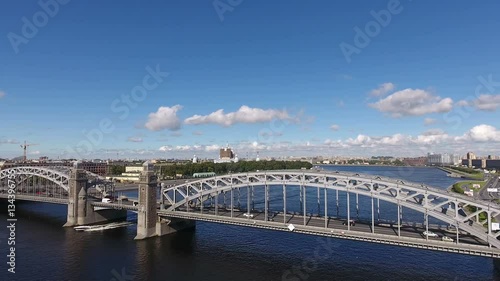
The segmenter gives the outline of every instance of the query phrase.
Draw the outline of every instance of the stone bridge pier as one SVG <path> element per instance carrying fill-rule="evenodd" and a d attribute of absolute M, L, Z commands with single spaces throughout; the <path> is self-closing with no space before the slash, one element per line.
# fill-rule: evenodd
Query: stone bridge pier
<path fill-rule="evenodd" d="M 80 163 L 76 162 L 70 172 L 70 177 L 68 183 L 69 189 L 68 191 L 69 197 L 67 221 L 65 227 L 103 223 L 109 221 L 125 219 L 127 215 L 127 210 L 104 209 L 95 211 L 93 206 L 92 206 L 87 194 L 87 188 L 88 178 L 85 170 L 81 168 Z"/>
<path fill-rule="evenodd" d="M 158 182 L 154 172 L 154 166 L 148 161 L 143 164 L 143 170 L 140 177 L 138 205 L 137 228 L 137 234 L 134 240 L 139 240 L 157 236 L 161 236 L 176 232 L 180 230 L 195 228 L 195 221 L 170 218 L 161 218 L 157 213 L 157 192 Z"/>

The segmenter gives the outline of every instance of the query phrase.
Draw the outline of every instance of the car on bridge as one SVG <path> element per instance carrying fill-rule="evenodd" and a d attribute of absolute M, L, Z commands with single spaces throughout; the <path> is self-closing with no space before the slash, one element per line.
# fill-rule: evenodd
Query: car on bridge
<path fill-rule="evenodd" d="M 245 213 L 242 215 L 248 218 L 253 218 L 254 216 L 254 215 L 249 213 Z"/>
<path fill-rule="evenodd" d="M 355 220 L 349 220 L 349 225 L 351 226 L 355 226 Z M 346 219 L 344 222 L 343 220 L 343 225 L 347 225 L 348 223 Z"/>
<path fill-rule="evenodd" d="M 441 240 L 447 242 L 454 242 L 454 239 L 451 238 L 447 236 L 442 236 Z"/>
<path fill-rule="evenodd" d="M 439 237 L 437 234 L 431 231 L 425 231 L 421 233 L 424 234 L 422 235 L 429 237 Z"/>

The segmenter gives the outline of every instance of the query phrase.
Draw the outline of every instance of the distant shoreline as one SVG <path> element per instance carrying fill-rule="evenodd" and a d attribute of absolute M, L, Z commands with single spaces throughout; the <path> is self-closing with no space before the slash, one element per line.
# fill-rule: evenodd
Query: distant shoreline
<path fill-rule="evenodd" d="M 382 165 L 378 164 L 372 165 L 351 164 L 340 164 L 342 165 L 336 164 L 313 164 L 313 166 L 335 166 L 354 167 L 397 167 L 404 167 L 409 168 L 407 167 L 414 168 L 439 168 L 435 166 L 411 166 L 405 165 L 401 166 L 391 165 Z"/>

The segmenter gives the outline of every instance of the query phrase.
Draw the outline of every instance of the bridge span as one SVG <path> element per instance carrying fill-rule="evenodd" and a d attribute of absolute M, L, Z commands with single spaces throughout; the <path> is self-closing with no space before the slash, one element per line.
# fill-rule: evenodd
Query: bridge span
<path fill-rule="evenodd" d="M 159 216 L 270 229 L 403 246 L 492 257 L 500 257 L 500 234 L 491 230 L 492 219 L 500 213 L 500 205 L 479 200 L 420 184 L 378 176 L 307 170 L 287 170 L 285 171 L 266 171 L 223 175 L 185 183 L 162 190 L 163 208 L 157 212 Z M 380 219 L 381 202 L 394 207 L 395 219 L 388 224 Z M 407 213 L 420 214 L 423 221 L 404 222 L 403 210 Z M 436 228 L 430 223 L 431 219 L 441 224 Z M 343 215 L 339 215 L 339 205 L 344 208 Z M 361 207 L 365 209 L 365 214 L 360 216 Z"/>
<path fill-rule="evenodd" d="M 193 228 L 196 221 L 202 221 L 354 240 L 498 258 L 500 257 L 500 233 L 492 231 L 491 225 L 500 213 L 500 205 L 479 200 L 432 187 L 400 180 L 369 175 L 307 170 L 266 171 L 230 174 L 201 179 L 162 189 L 160 197 L 156 199 L 158 184 L 152 164 L 146 162 L 140 179 L 138 204 L 119 202 L 108 203 L 97 201 L 88 193 L 102 180 L 82 170 L 76 165 L 71 169 L 64 170 L 31 167 L 13 168 L 0 171 L 0 198 L 8 198 L 9 181 L 15 175 L 16 199 L 68 205 L 68 226 L 98 223 L 125 217 L 127 211 L 138 212 L 136 239 L 165 235 L 182 229 Z"/>

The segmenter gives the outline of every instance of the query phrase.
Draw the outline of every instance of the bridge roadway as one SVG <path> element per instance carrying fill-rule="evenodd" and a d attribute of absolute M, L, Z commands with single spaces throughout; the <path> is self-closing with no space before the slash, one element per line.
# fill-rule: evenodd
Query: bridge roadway
<path fill-rule="evenodd" d="M 439 238 L 428 237 L 427 241 L 422 233 L 426 228 L 419 225 L 402 224 L 400 228 L 400 235 L 399 237 L 397 224 L 384 223 L 376 224 L 372 232 L 371 222 L 367 223 L 357 221 L 348 231 L 348 226 L 342 224 L 345 220 L 330 218 L 325 228 L 325 219 L 321 217 L 307 216 L 304 224 L 304 217 L 300 215 L 286 214 L 286 224 L 282 213 L 276 213 L 271 220 L 265 221 L 265 214 L 261 212 L 252 212 L 253 218 L 247 218 L 243 214 L 247 212 L 234 210 L 232 217 L 229 209 L 219 208 L 216 216 L 214 209 L 207 210 L 205 206 L 202 214 L 199 209 L 190 208 L 189 212 L 185 209 L 180 209 L 176 211 L 158 210 L 159 216 L 202 221 L 250 227 L 291 232 L 288 227 L 291 223 L 295 227 L 292 232 L 321 236 L 402 246 L 480 256 L 500 258 L 500 249 L 489 247 L 487 243 L 476 238 L 462 231 L 459 234 L 459 244 L 456 238 L 457 234 L 451 230 L 447 230 L 445 226 L 435 226 L 429 225 L 429 230 L 439 235 Z M 442 241 L 440 236 L 447 236 L 455 240 L 455 242 Z"/>
<path fill-rule="evenodd" d="M 69 201 L 67 197 L 53 197 L 47 196 L 33 195 L 29 195 L 15 194 L 15 199 L 16 201 L 20 200 L 31 201 L 48 203 L 59 204 L 63 204 L 68 205 Z M 8 199 L 8 193 L 0 193 L 0 198 L 3 198 Z"/>

